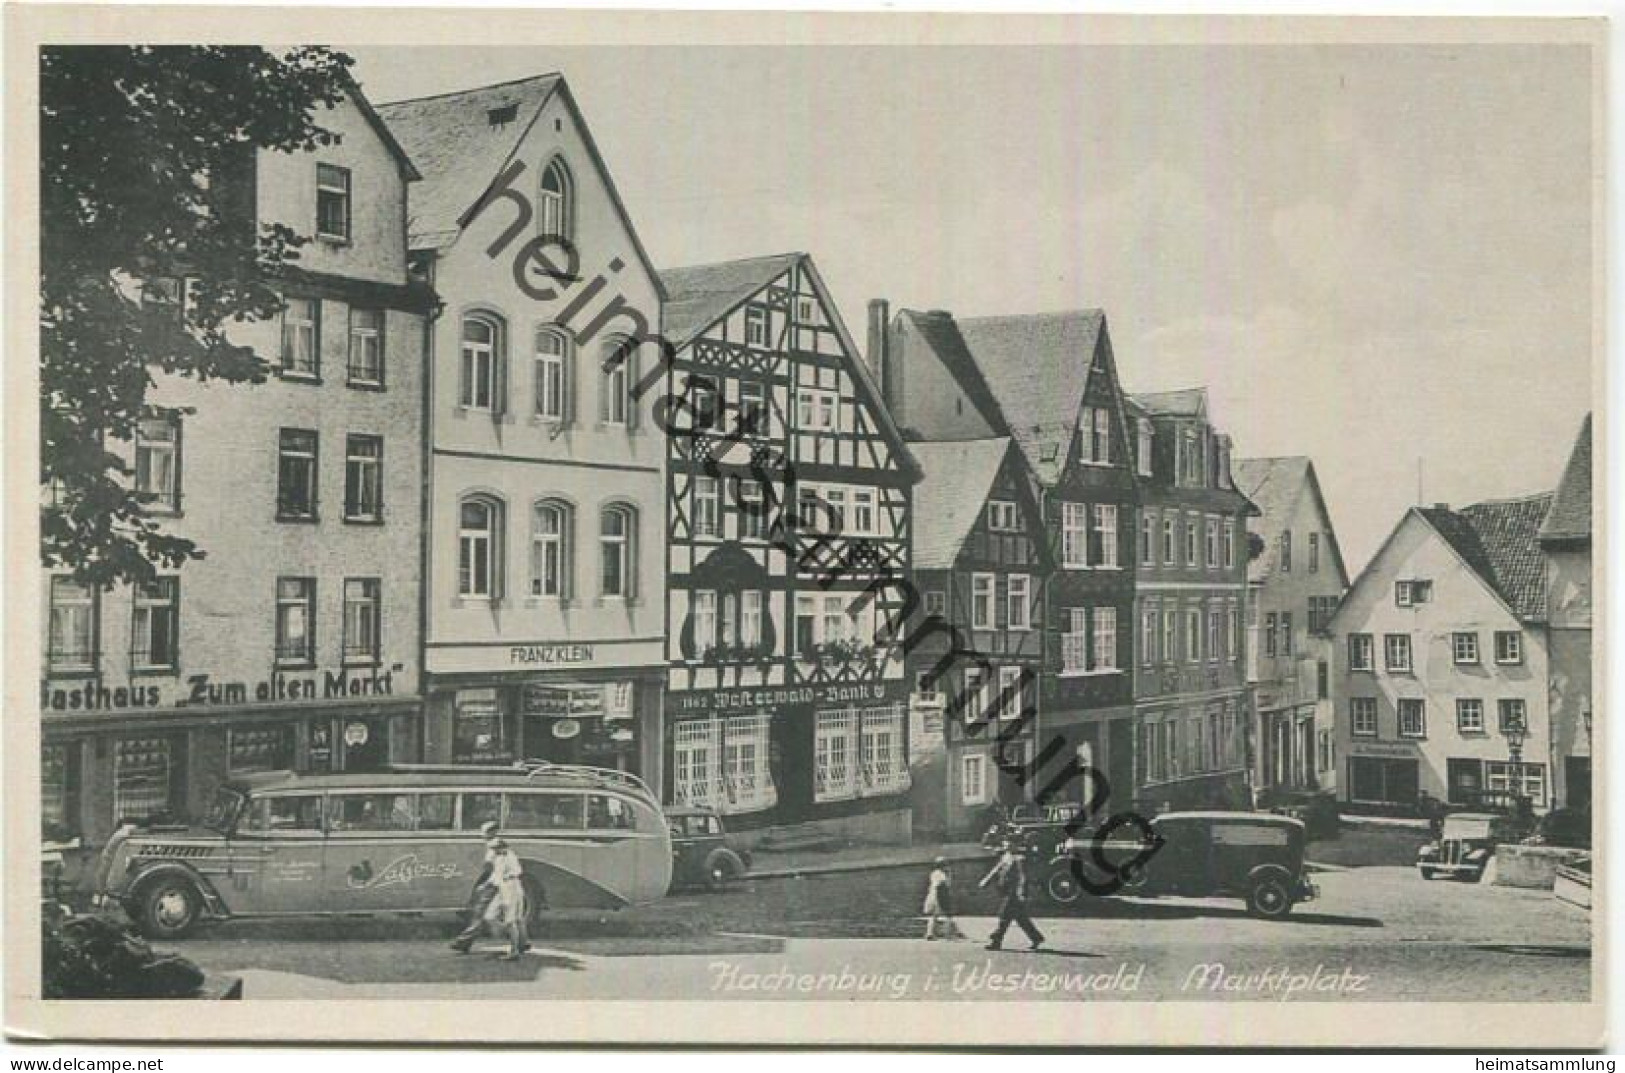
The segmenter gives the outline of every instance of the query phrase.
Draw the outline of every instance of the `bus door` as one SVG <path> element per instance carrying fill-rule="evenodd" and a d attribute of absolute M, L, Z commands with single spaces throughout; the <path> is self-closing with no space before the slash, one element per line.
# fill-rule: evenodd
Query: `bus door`
<path fill-rule="evenodd" d="M 216 878 L 219 890 L 233 914 L 309 913 L 323 908 L 322 870 L 323 848 L 323 797 L 318 793 L 292 793 L 262 797 L 249 802 L 228 848 L 231 864 L 228 877 Z"/>

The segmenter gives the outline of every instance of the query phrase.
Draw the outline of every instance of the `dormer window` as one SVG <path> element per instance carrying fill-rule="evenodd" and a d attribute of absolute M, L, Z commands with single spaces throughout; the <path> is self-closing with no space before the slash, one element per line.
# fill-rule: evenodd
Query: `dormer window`
<path fill-rule="evenodd" d="M 538 218 L 539 232 L 542 236 L 569 239 L 572 209 L 571 198 L 571 182 L 568 170 L 561 159 L 555 157 L 542 172 L 539 189 Z"/>
<path fill-rule="evenodd" d="M 501 128 L 517 119 L 517 104 L 508 104 L 489 109 L 487 113 L 489 125 L 493 128 Z"/>

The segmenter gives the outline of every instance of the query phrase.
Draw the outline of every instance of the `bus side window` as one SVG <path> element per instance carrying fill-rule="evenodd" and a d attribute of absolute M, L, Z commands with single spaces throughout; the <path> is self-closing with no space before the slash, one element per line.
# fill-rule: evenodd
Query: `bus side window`
<path fill-rule="evenodd" d="M 266 818 L 268 803 L 266 799 L 252 800 L 244 807 L 237 826 L 238 832 L 258 835 L 267 832 Z"/>
<path fill-rule="evenodd" d="M 536 792 L 515 792 L 508 795 L 508 812 L 505 828 L 516 830 L 581 830 L 584 826 L 583 796 L 579 794 Z"/>
<path fill-rule="evenodd" d="M 502 823 L 502 795 L 498 793 L 462 793 L 459 826 L 463 831 L 477 831 L 487 822 Z"/>
<path fill-rule="evenodd" d="M 457 796 L 450 793 L 426 793 L 418 796 L 418 829 L 430 831 L 446 831 L 453 829 L 454 808 Z"/>
<path fill-rule="evenodd" d="M 318 834 L 322 827 L 322 797 L 313 795 L 273 797 L 255 803 L 256 812 L 263 806 L 265 821 L 261 830 L 271 834 Z"/>
<path fill-rule="evenodd" d="M 601 794 L 590 794 L 587 798 L 587 828 L 592 829 L 610 829 L 625 830 L 633 828 L 634 822 L 631 807 L 619 798 Z"/>

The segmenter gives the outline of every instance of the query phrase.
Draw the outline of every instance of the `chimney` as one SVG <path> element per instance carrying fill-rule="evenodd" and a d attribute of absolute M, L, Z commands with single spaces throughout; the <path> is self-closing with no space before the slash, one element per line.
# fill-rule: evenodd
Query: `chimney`
<path fill-rule="evenodd" d="M 1448 511 L 1451 509 L 1448 503 L 1435 502 L 1432 507 L 1438 511 Z"/>
<path fill-rule="evenodd" d="M 888 376 L 892 359 L 889 353 L 889 302 L 883 298 L 873 298 L 868 303 L 867 345 L 866 358 L 869 369 L 880 391 L 882 403 L 890 408 L 894 405 L 892 385 Z"/>

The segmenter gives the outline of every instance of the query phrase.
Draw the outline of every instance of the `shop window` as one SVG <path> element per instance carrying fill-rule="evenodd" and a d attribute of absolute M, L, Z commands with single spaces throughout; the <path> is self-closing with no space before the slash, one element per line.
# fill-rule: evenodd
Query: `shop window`
<path fill-rule="evenodd" d="M 459 691 L 455 694 L 453 729 L 453 763 L 504 763 L 512 761 L 514 757 L 508 718 L 495 687 Z"/>
<path fill-rule="evenodd" d="M 78 808 L 79 779 L 77 759 L 79 749 L 73 744 L 46 744 L 42 749 L 41 782 L 42 827 L 46 841 L 69 839 L 78 826 Z"/>
<path fill-rule="evenodd" d="M 857 713 L 851 709 L 817 712 L 815 731 L 815 801 L 821 802 L 847 799 L 857 796 L 858 774 L 854 745 Z"/>
<path fill-rule="evenodd" d="M 176 819 L 177 794 L 179 783 L 180 750 L 174 740 L 166 737 L 123 738 L 116 742 L 114 753 L 114 780 L 113 809 L 116 822 Z"/>
<path fill-rule="evenodd" d="M 292 723 L 233 726 L 227 729 L 227 759 L 228 773 L 235 775 L 269 771 L 290 770 L 294 768 L 294 733 Z"/>

